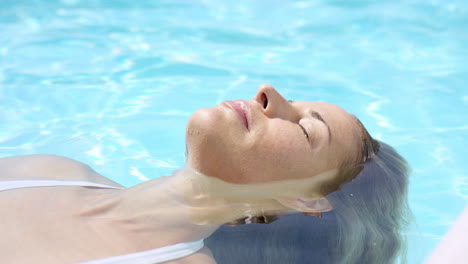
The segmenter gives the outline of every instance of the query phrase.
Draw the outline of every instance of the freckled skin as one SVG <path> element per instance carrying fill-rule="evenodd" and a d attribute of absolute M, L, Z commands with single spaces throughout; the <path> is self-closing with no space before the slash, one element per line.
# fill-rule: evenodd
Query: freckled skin
<path fill-rule="evenodd" d="M 268 85 L 262 85 L 252 100 L 247 102 L 251 112 L 250 132 L 246 128 L 233 110 L 223 104 L 210 108 L 201 109 L 194 113 L 188 122 L 186 137 L 188 152 L 188 164 L 197 170 L 211 177 L 216 177 L 231 183 L 256 183 L 310 177 L 325 171 L 336 168 L 351 155 L 357 155 L 360 144 L 360 130 L 352 116 L 344 110 L 333 104 L 322 102 L 303 102 L 299 101 L 289 102 L 284 98 L 272 87 Z M 327 127 L 323 122 L 311 115 L 310 111 L 317 111 L 330 127 L 332 140 L 328 145 L 329 136 Z M 298 124 L 303 126 L 309 135 L 309 141 Z"/>

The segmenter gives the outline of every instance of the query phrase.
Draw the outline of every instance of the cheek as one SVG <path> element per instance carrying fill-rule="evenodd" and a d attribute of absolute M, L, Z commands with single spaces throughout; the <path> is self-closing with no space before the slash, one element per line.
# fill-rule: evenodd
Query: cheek
<path fill-rule="evenodd" d="M 252 147 L 251 155 L 256 162 L 250 165 L 252 169 L 257 171 L 256 175 L 257 179 L 262 181 L 281 180 L 304 177 L 304 168 L 311 164 L 308 164 L 310 152 L 306 139 L 301 140 L 299 132 L 294 130 L 290 131 L 283 129 L 278 132 L 272 133 L 270 137 L 265 137 Z M 299 134 L 297 137 L 291 136 L 293 132 L 297 132 Z"/>

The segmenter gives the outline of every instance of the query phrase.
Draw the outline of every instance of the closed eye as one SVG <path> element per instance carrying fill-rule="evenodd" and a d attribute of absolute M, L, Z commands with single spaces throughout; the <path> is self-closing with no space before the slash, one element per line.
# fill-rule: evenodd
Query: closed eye
<path fill-rule="evenodd" d="M 305 128 L 300 124 L 298 124 L 301 129 L 306 137 L 307 139 L 308 141 L 309 139 L 309 135 Z"/>
<path fill-rule="evenodd" d="M 330 127 L 328 124 L 322 117 L 318 112 L 311 110 L 310 113 L 311 114 L 313 118 L 315 118 L 320 121 L 324 123 L 326 125 L 328 132 L 328 141 L 329 145 L 331 143 L 332 135 Z"/>

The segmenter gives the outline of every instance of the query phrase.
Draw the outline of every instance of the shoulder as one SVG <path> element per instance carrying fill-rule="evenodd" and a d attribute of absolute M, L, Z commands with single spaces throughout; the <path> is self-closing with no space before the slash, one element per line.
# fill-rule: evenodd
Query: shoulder
<path fill-rule="evenodd" d="M 42 179 L 46 180 L 70 180 L 89 181 L 116 186 L 121 186 L 96 172 L 89 166 L 83 163 L 66 157 L 54 155 L 42 154 L 35 154 L 37 155 L 14 156 L 10 157 L 0 158 L 0 181 L 13 180 L 38 180 Z"/>

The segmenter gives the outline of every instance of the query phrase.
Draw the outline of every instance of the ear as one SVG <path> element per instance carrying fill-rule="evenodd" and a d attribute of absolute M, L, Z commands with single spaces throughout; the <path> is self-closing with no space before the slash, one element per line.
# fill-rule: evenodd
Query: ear
<path fill-rule="evenodd" d="M 295 210 L 300 212 L 309 213 L 317 213 L 331 211 L 333 208 L 331 204 L 329 202 L 325 197 L 323 197 L 319 199 L 297 198 L 281 198 L 276 200 L 284 206 Z"/>

